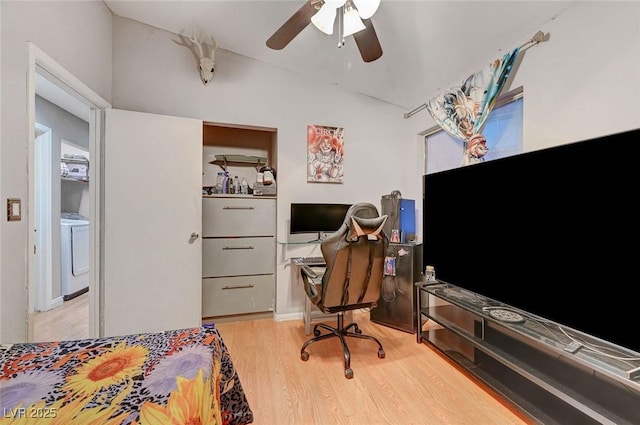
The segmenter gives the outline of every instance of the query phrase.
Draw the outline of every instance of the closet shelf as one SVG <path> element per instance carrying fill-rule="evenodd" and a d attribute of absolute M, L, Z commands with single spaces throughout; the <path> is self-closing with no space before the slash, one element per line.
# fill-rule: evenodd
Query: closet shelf
<path fill-rule="evenodd" d="M 84 183 L 88 183 L 89 181 L 88 177 L 87 179 L 68 177 L 61 177 L 61 180 L 64 181 L 68 181 Z"/>
<path fill-rule="evenodd" d="M 209 162 L 210 164 L 214 164 L 220 166 L 226 172 L 229 165 L 254 165 L 257 172 L 260 167 L 266 165 L 268 159 L 264 157 L 255 156 L 232 154 L 228 155 L 215 155 L 215 160 Z"/>

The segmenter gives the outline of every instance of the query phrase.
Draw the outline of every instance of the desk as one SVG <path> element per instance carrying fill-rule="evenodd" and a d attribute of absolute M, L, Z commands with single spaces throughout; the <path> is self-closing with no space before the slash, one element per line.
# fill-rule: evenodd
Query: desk
<path fill-rule="evenodd" d="M 315 321 L 318 322 L 325 322 L 329 319 L 337 320 L 337 314 L 325 314 L 316 307 L 310 300 L 305 291 L 305 306 L 303 315 L 303 319 L 305 328 L 305 334 L 307 335 L 311 334 L 311 323 Z M 315 284 L 319 292 L 321 287 L 322 279 L 325 270 L 325 266 L 311 266 L 312 270 L 319 276 L 316 278 L 312 278 L 311 281 Z M 296 275 L 299 283 L 303 285 L 300 269 L 301 264 L 298 264 L 295 260 L 290 263 L 296 267 Z M 353 320 L 352 310 L 345 312 L 345 324 L 351 323 Z"/>

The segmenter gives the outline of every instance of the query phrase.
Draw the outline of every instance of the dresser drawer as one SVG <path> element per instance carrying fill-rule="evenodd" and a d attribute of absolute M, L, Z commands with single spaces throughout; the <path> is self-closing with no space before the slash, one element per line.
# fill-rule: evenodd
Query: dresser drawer
<path fill-rule="evenodd" d="M 262 275 L 258 276 L 250 276 L 215 278 L 206 278 L 202 280 L 202 317 L 208 317 L 269 311 L 273 311 L 275 279 L 273 275 Z"/>
<path fill-rule="evenodd" d="M 256 238 L 205 238 L 202 242 L 202 277 L 216 277 L 261 274 L 270 274 L 275 272 L 275 242 L 274 237 L 260 237 Z"/>
<path fill-rule="evenodd" d="M 202 227 L 203 237 L 248 236 L 275 236 L 275 223 L 276 205 L 274 199 L 230 198 L 202 198 L 202 216 L 203 223 Z"/>

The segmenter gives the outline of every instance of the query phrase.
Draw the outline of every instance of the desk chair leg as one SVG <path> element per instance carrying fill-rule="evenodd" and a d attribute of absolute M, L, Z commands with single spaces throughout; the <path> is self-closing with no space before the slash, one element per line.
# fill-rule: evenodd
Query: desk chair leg
<path fill-rule="evenodd" d="M 353 327 L 355 333 L 361 334 L 362 332 L 359 328 L 357 324 L 355 322 L 351 322 L 347 327 L 344 328 L 345 332 L 349 330 L 349 329 Z"/>
<path fill-rule="evenodd" d="M 350 380 L 353 376 L 353 371 L 350 367 L 350 351 L 346 342 L 345 335 L 340 333 L 339 337 L 343 348 L 344 362 L 344 371 L 345 377 Z"/>
<path fill-rule="evenodd" d="M 381 343 L 377 338 L 369 335 L 364 335 L 355 322 L 350 323 L 347 327 L 344 327 L 344 314 L 341 313 L 337 315 L 337 327 L 332 327 L 323 323 L 316 324 L 313 331 L 315 337 L 306 341 L 301 349 L 301 359 L 306 362 L 309 358 L 309 353 L 305 350 L 309 345 L 315 342 L 334 337 L 339 337 L 343 348 L 344 362 L 344 374 L 347 379 L 353 378 L 353 371 L 350 367 L 350 351 L 346 341 L 346 337 L 351 337 L 371 340 L 377 343 L 378 347 L 378 357 L 381 359 L 385 358 L 385 353 Z M 328 331 L 329 333 L 321 335 L 320 328 Z M 348 331 L 350 328 L 354 328 L 353 332 Z"/>

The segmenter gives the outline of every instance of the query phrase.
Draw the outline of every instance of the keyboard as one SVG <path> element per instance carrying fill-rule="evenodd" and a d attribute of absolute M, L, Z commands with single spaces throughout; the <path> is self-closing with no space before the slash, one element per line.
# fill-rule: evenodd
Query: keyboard
<path fill-rule="evenodd" d="M 306 265 L 311 266 L 326 266 L 325 261 L 323 257 L 299 257 L 295 259 L 295 262 Z"/>

